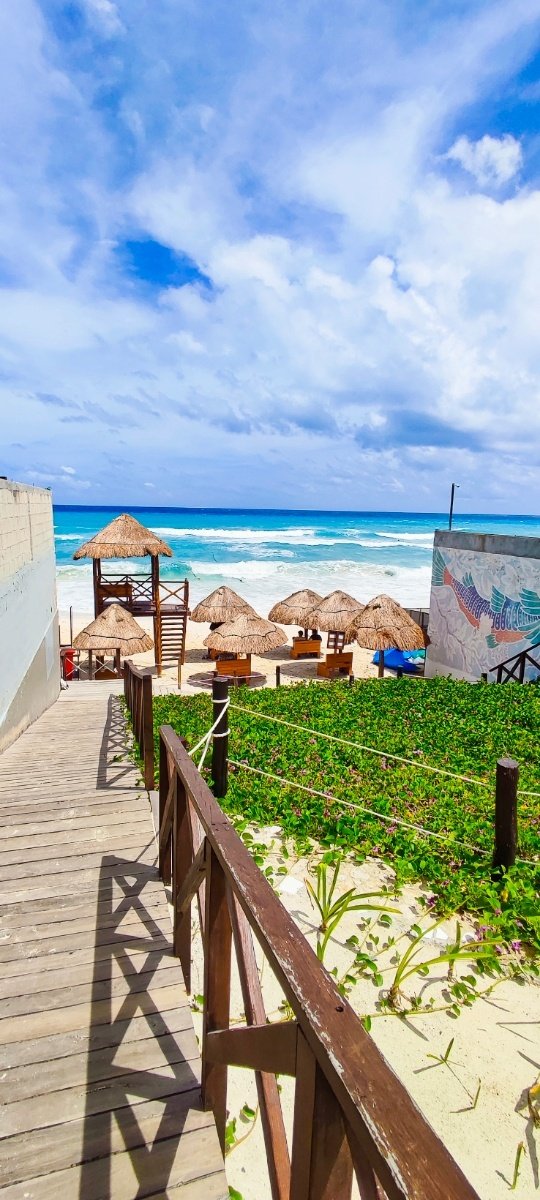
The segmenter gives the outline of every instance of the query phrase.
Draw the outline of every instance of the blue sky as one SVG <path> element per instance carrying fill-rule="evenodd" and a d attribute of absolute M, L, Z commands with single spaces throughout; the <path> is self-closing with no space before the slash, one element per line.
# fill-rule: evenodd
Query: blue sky
<path fill-rule="evenodd" d="M 538 0 L 386 2 L 299 0 L 295 5 L 184 0 L 19 0 L 0 9 L 0 390 L 2 474 L 52 487 L 57 502 L 445 510 L 450 482 L 459 481 L 461 511 L 540 512 L 539 446 L 540 440 L 540 7 Z"/>

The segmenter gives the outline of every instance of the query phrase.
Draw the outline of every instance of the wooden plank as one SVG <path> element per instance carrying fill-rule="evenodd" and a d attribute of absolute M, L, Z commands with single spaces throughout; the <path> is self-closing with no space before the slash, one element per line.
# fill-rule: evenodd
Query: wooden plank
<path fill-rule="evenodd" d="M 126 949 L 135 948 L 150 936 L 170 940 L 170 922 L 161 915 L 161 906 L 151 924 L 151 929 L 143 925 L 141 920 L 135 917 L 123 919 L 119 930 L 115 924 L 101 929 L 95 925 L 78 932 L 76 938 L 73 929 L 68 934 L 61 923 L 40 927 L 41 936 L 19 937 L 19 930 L 13 932 L 0 942 L 0 954 L 1 972 L 5 975 L 17 973 L 17 963 L 20 970 L 33 969 L 47 970 L 63 955 L 69 955 L 70 962 L 86 962 L 93 958 L 97 961 L 111 953 L 111 946 L 123 944 Z M 70 926 L 78 923 L 70 922 Z"/>
<path fill-rule="evenodd" d="M 85 1055 L 79 1053 L 50 1061 L 31 1064 L 6 1071 L 3 1080 L 3 1092 L 6 1105 L 69 1088 L 84 1087 L 90 1064 L 93 1084 L 125 1075 L 127 1067 L 130 1071 L 160 1071 L 168 1065 L 176 1068 L 183 1062 L 198 1062 L 199 1052 L 194 1030 L 191 1026 L 181 1034 L 152 1036 L 124 1046 L 121 1042 L 91 1052 L 91 1065 Z"/>
<path fill-rule="evenodd" d="M 278 1022 L 264 1025 L 238 1026 L 224 1030 L 207 1032 L 206 1041 L 206 1055 L 209 1062 L 245 1067 L 255 1071 L 294 1076 L 296 1072 L 296 1051 L 297 1029 L 296 1022 Z"/>
<path fill-rule="evenodd" d="M 120 939 L 116 946 L 110 945 L 105 956 L 95 959 L 93 955 L 73 961 L 70 954 L 59 956 L 59 961 L 49 965 L 48 969 L 44 970 L 31 960 L 25 965 L 28 969 L 9 975 L 5 973 L 0 981 L 0 1000 L 51 989 L 70 989 L 76 985 L 93 984 L 111 979 L 126 979 L 126 992 L 130 987 L 132 975 L 137 975 L 144 971 L 156 970 L 175 964 L 169 937 L 149 941 L 128 950 Z"/>
<path fill-rule="evenodd" d="M 232 932 L 227 897 L 227 889 L 225 872 L 208 844 L 206 888 L 206 910 L 204 940 L 204 996 L 202 1062 L 202 1094 L 203 1106 L 213 1110 L 221 1146 L 224 1151 L 225 1143 L 227 1081 L 227 1066 L 210 1062 L 207 1053 L 207 1038 L 210 1031 L 227 1029 L 229 1022 Z"/>
<path fill-rule="evenodd" d="M 166 1106 L 161 1100 L 142 1101 L 123 1113 L 121 1130 L 115 1119 L 105 1123 L 100 1114 L 90 1114 L 83 1120 L 76 1120 L 65 1125 L 46 1126 L 32 1131 L 31 1142 L 26 1132 L 4 1139 L 0 1164 L 0 1180 L 2 1184 L 11 1184 L 21 1180 L 28 1181 L 46 1174 L 60 1171 L 66 1166 L 77 1165 L 88 1159 L 95 1159 L 150 1143 L 156 1138 L 173 1136 L 182 1128 L 189 1132 L 210 1127 L 213 1122 L 212 1115 L 201 1111 L 199 1091 L 195 1088 L 167 1098 Z"/>
<path fill-rule="evenodd" d="M 0 1000 L 0 1039 L 2 1039 L 3 1025 L 11 1023 L 5 1018 L 18 1018 L 25 1015 L 41 1013 L 59 1006 L 63 1009 L 84 1003 L 90 992 L 89 985 L 75 983 L 45 988 L 28 993 Z M 184 986 L 178 966 L 161 965 L 161 955 L 159 960 L 153 968 L 129 976 L 129 985 L 123 972 L 116 978 L 99 981 L 93 984 L 92 993 L 94 1003 L 114 997 L 123 997 L 128 995 L 132 999 L 135 993 L 145 992 L 153 980 L 162 987 L 176 984 L 181 995 Z M 73 973 L 76 977 L 80 968 Z"/>
<path fill-rule="evenodd" d="M 117 1046 L 121 1040 L 123 1045 L 155 1036 L 170 1034 L 192 1029 L 191 1010 L 186 1000 L 182 1005 L 158 1012 L 151 1009 L 144 1014 L 134 1014 L 123 1020 L 117 1019 L 113 1022 L 76 1028 L 68 1032 L 54 1033 L 0 1046 L 0 1070 L 10 1070 L 10 1078 L 17 1078 L 17 1072 L 29 1065 L 42 1064 L 76 1054 L 84 1055 L 104 1047 Z"/>

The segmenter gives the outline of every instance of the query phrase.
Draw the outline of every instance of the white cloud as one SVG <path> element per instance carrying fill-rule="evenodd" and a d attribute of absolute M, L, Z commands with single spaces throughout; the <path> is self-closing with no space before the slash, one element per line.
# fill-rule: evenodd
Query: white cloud
<path fill-rule="evenodd" d="M 501 137 L 494 137 L 487 134 L 475 142 L 464 136 L 459 137 L 447 153 L 446 158 L 459 164 L 482 186 L 507 184 L 516 175 L 522 164 L 523 157 L 520 142 L 511 135 L 506 134 Z"/>
<path fill-rule="evenodd" d="M 83 0 L 84 6 L 90 19 L 94 21 L 106 34 L 113 35 L 121 32 L 124 28 L 120 17 L 116 3 L 112 0 Z"/>
<path fill-rule="evenodd" d="M 68 475 L 73 476 L 77 474 L 76 470 L 73 467 L 69 466 L 63 466 L 62 465 L 61 470 Z"/>

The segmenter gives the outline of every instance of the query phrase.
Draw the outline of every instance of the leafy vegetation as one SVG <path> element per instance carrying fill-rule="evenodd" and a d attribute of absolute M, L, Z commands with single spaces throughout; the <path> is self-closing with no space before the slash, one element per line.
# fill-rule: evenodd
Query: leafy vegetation
<path fill-rule="evenodd" d="M 540 696 L 537 688 L 517 685 L 474 685 L 442 678 L 428 681 L 372 680 L 326 685 L 311 683 L 274 690 L 232 692 L 230 716 L 230 758 L 243 765 L 230 768 L 229 792 L 222 805 L 230 812 L 261 825 L 278 823 L 302 850 L 310 838 L 355 854 L 360 862 L 369 854 L 385 860 L 395 871 L 397 885 L 418 880 L 433 890 L 432 907 L 439 914 L 468 910 L 477 919 L 479 939 L 539 947 L 540 762 L 538 752 Z M 493 843 L 494 780 L 497 758 L 514 757 L 520 765 L 520 788 L 537 796 L 519 795 L 520 862 L 501 880 L 491 880 L 490 860 Z M 193 745 L 212 724 L 210 696 L 203 694 L 191 697 L 163 696 L 154 699 L 155 734 L 161 724 L 169 724 Z M 244 770 L 246 764 L 320 793 L 316 795 Z M 380 755 L 318 737 L 310 729 L 376 748 Z M 486 786 L 432 773 L 421 766 L 425 763 L 482 781 Z M 439 841 L 400 824 L 399 820 L 419 825 L 441 836 Z M 262 718 L 262 713 L 298 725 L 298 730 Z M 398 762 L 391 755 L 407 757 L 414 765 Z"/>

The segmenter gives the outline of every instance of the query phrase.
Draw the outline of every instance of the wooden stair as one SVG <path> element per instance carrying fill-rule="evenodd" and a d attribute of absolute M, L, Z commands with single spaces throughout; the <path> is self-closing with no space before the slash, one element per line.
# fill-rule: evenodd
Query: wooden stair
<path fill-rule="evenodd" d="M 159 636 L 161 652 L 161 664 L 179 662 L 183 664 L 185 660 L 185 648 L 188 611 L 186 607 L 172 606 L 161 606 L 160 617 L 160 629 Z"/>

